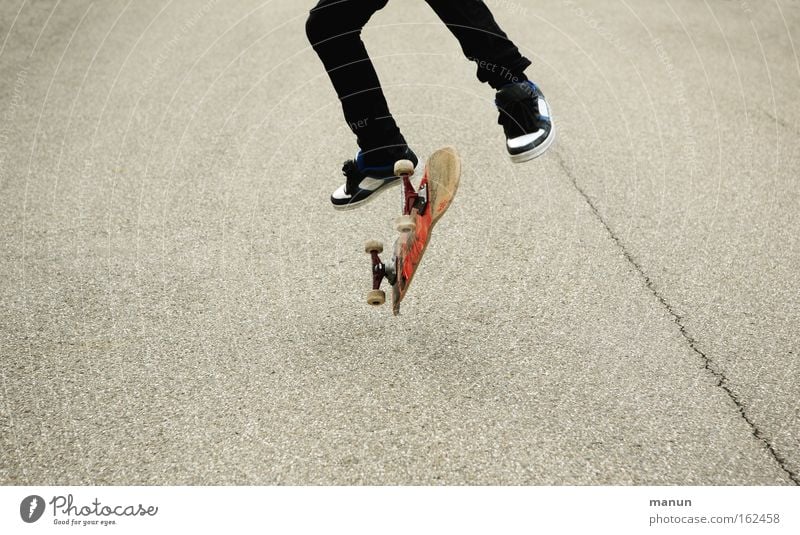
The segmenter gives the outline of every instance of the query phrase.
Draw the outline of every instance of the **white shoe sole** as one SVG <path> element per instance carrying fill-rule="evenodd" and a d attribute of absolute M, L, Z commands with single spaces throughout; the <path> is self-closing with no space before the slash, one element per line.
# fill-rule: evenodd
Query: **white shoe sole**
<path fill-rule="evenodd" d="M 335 210 L 340 211 L 346 211 L 353 210 L 362 206 L 363 206 L 373 200 L 381 193 L 402 183 L 402 179 L 396 179 L 374 191 L 374 192 L 364 199 L 360 201 L 343 205 L 332 204 Z"/>
<path fill-rule="evenodd" d="M 508 154 L 513 163 L 522 163 L 537 158 L 547 151 L 555 140 L 556 134 L 556 129 L 555 124 L 552 124 L 550 133 L 547 139 L 540 145 L 528 151 L 517 154 Z"/>

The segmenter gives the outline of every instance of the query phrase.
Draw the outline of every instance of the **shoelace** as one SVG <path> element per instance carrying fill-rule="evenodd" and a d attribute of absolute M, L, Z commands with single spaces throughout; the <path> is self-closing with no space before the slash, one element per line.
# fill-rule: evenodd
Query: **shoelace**
<path fill-rule="evenodd" d="M 348 160 L 343 163 L 342 172 L 346 179 L 345 189 L 345 193 L 349 195 L 355 194 L 358 190 L 358 186 L 363 178 L 363 175 L 354 160 Z"/>

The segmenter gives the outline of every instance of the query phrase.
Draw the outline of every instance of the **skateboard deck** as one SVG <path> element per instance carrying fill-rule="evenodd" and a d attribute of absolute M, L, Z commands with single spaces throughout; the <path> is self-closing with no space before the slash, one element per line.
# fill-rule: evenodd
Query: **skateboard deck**
<path fill-rule="evenodd" d="M 426 162 L 424 174 L 416 190 L 410 180 L 414 171 L 412 162 L 404 161 L 396 162 L 395 173 L 402 179 L 402 196 L 403 214 L 395 222 L 396 228 L 400 233 L 394 244 L 392 260 L 386 267 L 378 256 L 383 246 L 377 242 L 367 242 L 366 251 L 372 255 L 373 265 L 373 290 L 368 297 L 368 303 L 375 305 L 381 305 L 385 299 L 379 285 L 384 277 L 392 284 L 392 310 L 395 315 L 399 314 L 400 305 L 406 294 L 429 244 L 434 227 L 448 209 L 458 189 L 461 171 L 460 160 L 456 150 L 451 147 L 445 147 L 434 152 Z"/>

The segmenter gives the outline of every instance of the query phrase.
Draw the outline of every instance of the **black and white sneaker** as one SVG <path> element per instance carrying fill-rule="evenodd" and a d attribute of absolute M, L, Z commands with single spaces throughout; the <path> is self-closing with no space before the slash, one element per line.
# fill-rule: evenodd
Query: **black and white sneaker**
<path fill-rule="evenodd" d="M 555 139 L 555 129 L 551 119 L 548 106 L 544 96 L 539 88 L 533 82 L 525 81 L 520 83 L 510 84 L 502 88 L 497 92 L 495 102 L 499 111 L 498 124 L 503 126 L 506 138 L 506 147 L 512 161 L 516 163 L 524 162 L 539 156 L 547 150 Z"/>
<path fill-rule="evenodd" d="M 394 165 L 397 160 L 407 159 L 413 162 L 416 167 L 419 160 L 410 148 L 406 147 L 391 157 L 391 161 L 379 164 L 371 163 L 367 164 L 364 156 L 360 150 L 354 160 L 349 160 L 344 163 L 342 170 L 347 181 L 331 195 L 331 202 L 336 210 L 347 210 L 355 208 L 374 198 L 378 192 L 385 190 L 390 186 L 400 184 L 400 179 L 394 173 Z"/>

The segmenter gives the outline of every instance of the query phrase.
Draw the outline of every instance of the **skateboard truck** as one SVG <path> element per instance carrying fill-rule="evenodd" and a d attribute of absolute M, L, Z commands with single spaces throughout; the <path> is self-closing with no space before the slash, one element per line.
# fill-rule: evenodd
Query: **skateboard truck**
<path fill-rule="evenodd" d="M 365 250 L 371 257 L 373 281 L 373 289 L 368 293 L 367 300 L 368 304 L 375 306 L 382 305 L 385 301 L 385 292 L 380 289 L 383 279 L 386 279 L 392 287 L 396 281 L 396 271 L 394 262 L 387 265 L 382 262 L 379 255 L 383 250 L 383 243 L 371 240 L 365 244 Z"/>
<path fill-rule="evenodd" d="M 411 183 L 411 178 L 414 173 L 414 163 L 408 160 L 400 160 L 395 163 L 394 170 L 395 176 L 401 177 L 403 190 L 403 207 L 402 215 L 395 219 L 395 227 L 398 232 L 412 232 L 416 229 L 415 219 L 412 213 L 414 209 L 418 215 L 423 215 L 428 203 L 428 196 L 426 186 L 422 186 L 418 192 Z"/>

